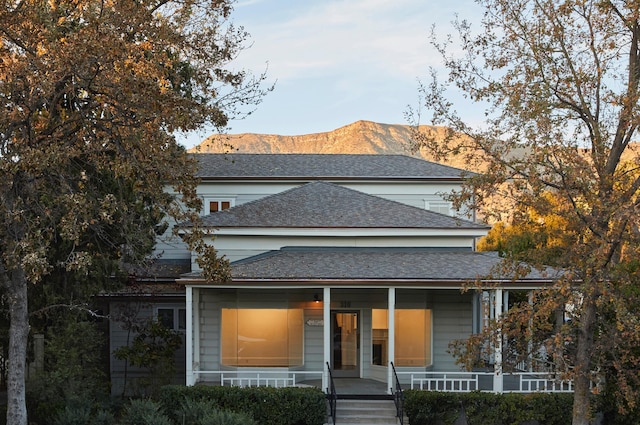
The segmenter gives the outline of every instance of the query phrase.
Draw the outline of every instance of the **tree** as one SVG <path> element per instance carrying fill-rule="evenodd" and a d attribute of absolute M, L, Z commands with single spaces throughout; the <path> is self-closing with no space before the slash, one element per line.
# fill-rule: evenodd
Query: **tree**
<path fill-rule="evenodd" d="M 454 24 L 458 38 L 452 36 L 441 42 L 434 34 L 433 44 L 441 54 L 449 75 L 443 80 L 432 70 L 432 81 L 419 87 L 426 106 L 433 114 L 432 124 L 447 126 L 450 130 L 445 140 L 437 139 L 416 125 L 416 148 L 430 151 L 437 156 L 461 154 L 473 161 L 486 163 L 486 172 L 471 178 L 458 201 L 473 201 L 477 207 L 486 206 L 489 195 L 495 194 L 527 207 L 540 206 L 543 192 L 550 191 L 569 207 L 564 216 L 577 239 L 564 253 L 565 274 L 546 292 L 541 292 L 535 307 L 558 306 L 573 302 L 572 319 L 559 329 L 572 341 L 571 372 L 575 387 L 573 425 L 586 425 L 589 421 L 591 397 L 590 383 L 595 370 L 606 373 L 609 381 L 624 382 L 617 390 L 620 409 L 633 408 L 637 399 L 639 354 L 630 348 L 629 341 L 637 341 L 640 331 L 637 321 L 637 297 L 626 298 L 638 292 L 635 254 L 639 247 L 638 217 L 640 178 L 637 148 L 631 143 L 637 135 L 639 122 L 640 44 L 640 3 L 614 0 L 478 0 L 485 12 L 481 21 L 481 31 L 475 33 L 469 22 L 457 20 Z M 451 99 L 452 90 L 464 93 L 464 98 L 485 111 L 485 121 L 479 126 L 467 124 Z M 419 124 L 420 112 L 408 111 L 413 124 Z"/>
<path fill-rule="evenodd" d="M 130 365 L 145 369 L 149 372 L 147 377 L 142 379 L 134 385 L 134 390 L 129 392 L 139 393 L 153 396 L 160 386 L 169 384 L 175 375 L 175 352 L 182 346 L 182 339 L 179 332 L 168 328 L 156 320 L 149 319 L 142 323 L 133 324 L 128 328 L 130 332 L 134 331 L 136 335 L 130 343 L 115 350 L 114 357 L 127 362 L 127 366 Z M 123 395 L 127 394 L 127 372 L 125 368 Z"/>
<path fill-rule="evenodd" d="M 231 1 L 223 0 L 94 0 L 0 0 L 0 188 L 0 279 L 5 303 L 10 313 L 7 424 L 27 424 L 24 384 L 25 358 L 29 325 L 28 292 L 47 285 L 47 275 L 56 268 L 82 274 L 96 264 L 139 261 L 149 250 L 159 222 L 165 216 L 197 223 L 185 242 L 203 257 L 201 261 L 209 276 L 225 277 L 225 262 L 203 243 L 196 213 L 202 205 L 195 192 L 195 163 L 175 141 L 174 132 L 194 130 L 207 123 L 225 129 L 229 119 L 241 115 L 243 106 L 257 104 L 265 93 L 262 76 L 255 78 L 242 71 L 229 70 L 229 64 L 242 49 L 248 34 L 230 24 Z"/>
<path fill-rule="evenodd" d="M 564 256 L 570 246 L 576 242 L 576 235 L 574 229 L 570 228 L 566 215 L 571 207 L 558 200 L 552 192 L 543 192 L 536 206 L 519 205 L 513 210 L 510 222 L 506 223 L 502 221 L 496 222 L 486 236 L 478 241 L 477 247 L 478 251 L 497 251 L 501 256 L 523 261 L 552 266 L 564 266 L 567 262 Z"/>

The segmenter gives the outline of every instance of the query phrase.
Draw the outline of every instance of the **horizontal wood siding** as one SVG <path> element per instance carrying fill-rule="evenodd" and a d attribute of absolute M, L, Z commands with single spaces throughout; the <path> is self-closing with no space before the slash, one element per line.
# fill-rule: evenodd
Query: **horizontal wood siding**
<path fill-rule="evenodd" d="M 450 342 L 459 339 L 465 339 L 469 337 L 472 331 L 472 293 L 470 292 L 463 294 L 457 291 L 443 291 L 434 294 L 433 301 L 433 342 L 434 346 L 433 353 L 434 362 L 433 366 L 433 370 L 440 371 L 453 371 L 460 370 L 460 366 L 455 364 L 455 360 L 452 355 L 447 352 Z"/>
<path fill-rule="evenodd" d="M 313 294 L 323 292 L 319 289 L 295 290 L 250 290 L 202 289 L 200 300 L 200 369 L 205 370 L 220 370 L 220 320 L 222 308 L 304 308 L 304 365 L 296 370 L 322 370 L 324 364 L 323 351 L 323 327 L 318 325 L 323 318 L 322 304 L 313 303 Z M 455 363 L 454 358 L 447 352 L 449 344 L 452 340 L 466 338 L 470 335 L 472 327 L 472 293 L 461 294 L 459 290 L 420 290 L 398 289 L 396 295 L 396 308 L 430 308 L 433 314 L 433 365 L 428 369 L 439 371 L 453 371 L 461 369 Z M 383 288 L 369 289 L 333 289 L 331 293 L 331 310 L 356 311 L 360 312 L 361 342 L 361 369 L 363 378 L 386 379 L 385 368 L 372 366 L 371 337 L 371 308 L 388 309 L 388 290 Z"/>
<path fill-rule="evenodd" d="M 112 395 L 122 395 L 126 376 L 127 386 L 127 395 L 140 395 L 137 382 L 150 376 L 149 370 L 145 368 L 140 368 L 129 365 L 123 360 L 119 360 L 113 355 L 114 351 L 131 343 L 137 334 L 133 331 L 128 331 L 125 322 L 130 321 L 140 325 L 153 318 L 157 307 L 173 308 L 181 305 L 173 301 L 169 303 L 155 303 L 133 301 L 129 302 L 111 302 L 109 308 L 111 317 L 109 326 L 111 391 Z M 174 358 L 175 375 L 163 383 L 183 384 L 185 380 L 186 350 L 184 334 L 182 334 L 182 345 L 176 352 Z M 185 308 L 183 303 L 180 308 Z"/>

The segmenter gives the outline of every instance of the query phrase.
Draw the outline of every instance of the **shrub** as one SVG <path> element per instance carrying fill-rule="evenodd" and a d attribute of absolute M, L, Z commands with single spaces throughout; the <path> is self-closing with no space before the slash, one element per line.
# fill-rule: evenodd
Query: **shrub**
<path fill-rule="evenodd" d="M 448 424 L 452 424 L 458 416 L 460 408 L 460 401 L 456 393 L 447 393 L 427 391 L 408 390 L 404 392 L 404 409 L 406 414 L 410 419 L 410 424 L 431 425 L 441 423 Z"/>
<path fill-rule="evenodd" d="M 162 412 L 161 404 L 160 403 L 145 399 L 141 399 L 137 400 L 133 400 L 125 407 L 121 421 L 121 425 L 172 425 L 172 423 L 168 417 Z"/>
<path fill-rule="evenodd" d="M 268 387 L 246 388 L 198 385 L 193 387 L 177 386 L 165 386 L 160 390 L 158 399 L 167 412 L 172 412 L 177 402 L 188 400 L 196 401 L 201 400 L 207 401 L 220 410 L 247 414 L 261 425 L 321 425 L 326 423 L 326 399 L 324 394 L 319 388 L 272 388 Z M 179 418 L 174 416 L 173 420 L 179 423 Z"/>
<path fill-rule="evenodd" d="M 50 326 L 46 338 L 44 371 L 27 383 L 27 405 L 30 419 L 37 423 L 49 423 L 59 415 L 65 415 L 66 407 L 80 411 L 79 403 L 91 407 L 95 403 L 109 397 L 108 381 L 104 372 L 103 360 L 101 356 L 104 340 L 104 336 L 93 322 L 83 321 L 74 316 L 59 319 L 58 323 Z"/>
<path fill-rule="evenodd" d="M 90 403 L 85 402 L 79 401 L 72 402 L 59 412 L 55 418 L 54 423 L 56 425 L 112 425 L 115 421 L 113 414 L 106 410 L 102 409 L 95 411 Z"/>
<path fill-rule="evenodd" d="M 454 424 L 461 412 L 465 413 L 468 423 L 475 425 L 518 425 L 532 420 L 547 425 L 561 425 L 570 424 L 573 400 L 572 394 L 547 394 L 543 393 L 527 394 L 499 394 L 479 392 L 463 393 L 450 393 L 409 390 L 405 392 L 405 411 L 412 425 Z"/>
<path fill-rule="evenodd" d="M 176 423 L 181 423 L 193 425 L 258 425 L 251 418 L 244 414 L 218 410 L 213 403 L 203 400 L 196 400 L 186 399 L 181 402 L 180 408 L 176 413 L 177 419 Z"/>

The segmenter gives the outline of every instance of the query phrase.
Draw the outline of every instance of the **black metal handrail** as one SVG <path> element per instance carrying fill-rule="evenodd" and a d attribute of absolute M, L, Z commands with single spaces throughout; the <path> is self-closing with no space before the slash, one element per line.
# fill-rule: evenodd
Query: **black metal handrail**
<path fill-rule="evenodd" d="M 395 380 L 395 390 L 392 386 L 391 390 L 396 408 L 396 415 L 399 419 L 400 425 L 403 425 L 404 415 L 404 396 L 402 388 L 393 362 L 390 362 Z"/>
<path fill-rule="evenodd" d="M 327 390 L 327 398 L 329 402 L 330 411 L 330 415 L 332 419 L 334 425 L 336 424 L 336 415 L 337 399 L 337 395 L 333 378 L 330 366 L 328 362 L 326 363 L 327 367 L 329 380 L 329 387 Z"/>

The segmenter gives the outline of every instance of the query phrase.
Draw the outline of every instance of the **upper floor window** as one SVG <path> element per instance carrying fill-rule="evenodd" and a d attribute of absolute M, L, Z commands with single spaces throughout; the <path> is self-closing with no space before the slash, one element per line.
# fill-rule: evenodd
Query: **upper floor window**
<path fill-rule="evenodd" d="M 233 198 L 205 198 L 204 205 L 204 214 L 206 215 L 233 207 L 235 203 Z"/>
<path fill-rule="evenodd" d="M 451 216 L 452 212 L 451 203 L 442 199 L 438 196 L 434 195 L 435 196 L 424 198 L 425 205 L 425 209 L 442 214 Z"/>

